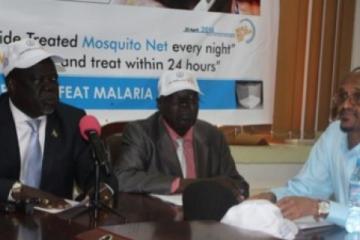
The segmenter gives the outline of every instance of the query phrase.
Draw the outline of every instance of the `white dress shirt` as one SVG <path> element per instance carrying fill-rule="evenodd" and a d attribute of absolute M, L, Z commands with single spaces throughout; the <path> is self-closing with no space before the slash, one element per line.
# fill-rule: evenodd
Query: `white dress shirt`
<path fill-rule="evenodd" d="M 351 175 L 354 170 L 357 160 L 360 159 L 360 143 L 351 149 L 348 148 L 347 134 L 340 129 L 340 121 L 333 121 L 319 139 L 311 150 L 310 155 L 299 174 L 289 181 L 286 187 L 271 189 L 278 199 L 288 196 L 305 196 L 317 199 L 328 199 L 333 195 L 335 201 L 330 201 L 330 211 L 326 220 L 337 224 L 344 227 L 349 209 L 348 207 L 349 203 L 349 180 Z"/>
<path fill-rule="evenodd" d="M 14 120 L 19 147 L 20 153 L 21 164 L 20 173 L 20 182 L 23 183 L 24 181 L 24 175 L 26 171 L 25 166 L 26 166 L 23 161 L 26 149 L 27 149 L 28 144 L 30 141 L 31 131 L 32 131 L 30 126 L 28 125 L 26 121 L 30 120 L 31 118 L 24 113 L 15 106 L 9 98 L 9 103 L 11 112 Z M 39 131 L 39 139 L 41 147 L 42 153 L 44 152 L 45 134 L 46 120 L 47 120 L 45 115 L 37 118 L 42 122 L 40 122 Z"/>

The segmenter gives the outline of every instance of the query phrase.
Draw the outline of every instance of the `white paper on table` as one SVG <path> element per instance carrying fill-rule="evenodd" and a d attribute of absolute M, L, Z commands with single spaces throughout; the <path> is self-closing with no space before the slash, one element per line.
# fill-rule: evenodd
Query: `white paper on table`
<path fill-rule="evenodd" d="M 150 196 L 161 199 L 162 201 L 169 202 L 173 204 L 178 206 L 182 206 L 183 205 L 182 200 L 182 194 L 167 195 L 155 194 L 150 194 Z"/>
<path fill-rule="evenodd" d="M 335 225 L 332 223 L 330 223 L 322 219 L 321 219 L 318 221 L 317 221 L 312 217 L 314 216 L 307 216 L 294 220 L 295 224 L 297 225 L 299 229 L 305 229 L 318 228 L 330 226 Z"/>
<path fill-rule="evenodd" d="M 86 197 L 84 200 L 80 202 L 72 200 L 66 199 L 65 200 L 66 202 L 70 204 L 70 206 L 66 208 L 44 208 L 37 206 L 34 207 L 36 210 L 52 214 L 55 214 L 63 212 L 75 207 L 82 206 L 86 205 L 88 203 L 88 199 Z"/>

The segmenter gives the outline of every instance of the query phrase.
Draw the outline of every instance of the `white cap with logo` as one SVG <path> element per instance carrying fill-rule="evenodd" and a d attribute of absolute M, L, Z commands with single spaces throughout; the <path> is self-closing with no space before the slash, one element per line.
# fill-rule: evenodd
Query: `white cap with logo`
<path fill-rule="evenodd" d="M 202 94 L 198 85 L 198 83 L 194 74 L 195 73 L 185 70 L 180 69 L 176 69 L 174 70 L 169 70 L 164 72 L 160 78 L 158 82 L 158 96 L 167 96 L 179 91 L 186 90 L 192 90 L 199 93 L 200 94 Z"/>
<path fill-rule="evenodd" d="M 2 63 L 2 70 L 4 75 L 7 76 L 13 69 L 18 68 L 28 68 L 36 64 L 45 59 L 50 57 L 54 62 L 60 62 L 64 60 L 61 56 L 47 52 L 42 47 L 35 39 L 26 38 L 19 41 L 13 42 L 6 46 L 5 50 L 0 59 L 0 63 Z"/>

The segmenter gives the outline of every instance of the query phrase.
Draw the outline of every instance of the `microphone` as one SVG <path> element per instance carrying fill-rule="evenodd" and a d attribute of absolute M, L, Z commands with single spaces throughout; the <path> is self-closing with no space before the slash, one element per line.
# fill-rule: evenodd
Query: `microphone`
<path fill-rule="evenodd" d="M 90 142 L 93 152 L 99 164 L 99 165 L 104 166 L 106 173 L 108 177 L 110 173 L 110 169 L 109 164 L 107 160 L 107 156 L 108 156 L 103 142 L 100 137 L 101 133 L 101 127 L 98 121 L 94 116 L 90 115 L 85 115 L 80 119 L 79 126 L 81 135 L 85 140 Z"/>

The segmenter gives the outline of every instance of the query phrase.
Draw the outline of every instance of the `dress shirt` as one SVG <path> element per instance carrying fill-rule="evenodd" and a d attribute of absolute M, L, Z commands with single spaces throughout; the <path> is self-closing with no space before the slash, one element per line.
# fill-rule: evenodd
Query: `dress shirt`
<path fill-rule="evenodd" d="M 24 175 L 26 171 L 24 161 L 24 157 L 29 141 L 30 143 L 30 139 L 32 128 L 28 125 L 27 121 L 31 119 L 31 118 L 18 109 L 12 102 L 9 98 L 10 109 L 15 123 L 16 130 L 19 146 L 21 163 L 20 172 L 20 182 L 24 183 Z M 41 120 L 39 128 L 39 139 L 41 147 L 42 155 L 44 151 L 45 132 L 46 120 L 46 116 L 41 116 L 37 119 Z"/>
<path fill-rule="evenodd" d="M 183 137 L 180 137 L 164 120 L 164 123 L 166 127 L 166 129 L 170 136 L 170 137 L 176 149 L 178 146 L 177 139 L 182 138 L 183 140 L 184 149 L 184 153 L 186 161 L 185 166 L 186 164 L 186 176 L 183 171 L 183 177 L 186 178 L 194 178 L 196 177 L 196 173 L 194 157 L 193 140 L 193 127 L 190 128 Z"/>
<path fill-rule="evenodd" d="M 278 200 L 286 196 L 304 196 L 316 199 L 331 199 L 335 201 L 330 201 L 330 211 L 326 220 L 344 227 L 349 210 L 348 206 L 349 202 L 348 194 L 349 188 L 349 179 L 356 165 L 357 159 L 360 158 L 360 143 L 351 149 L 348 148 L 347 134 L 340 130 L 340 121 L 336 121 L 330 124 L 330 125 L 315 144 L 311 151 L 308 159 L 299 174 L 289 181 L 286 187 L 272 189 Z"/>
<path fill-rule="evenodd" d="M 196 173 L 194 156 L 193 141 L 193 127 L 191 127 L 186 134 L 182 137 L 184 141 L 184 153 L 186 161 L 187 176 L 182 176 L 185 178 L 196 178 Z M 177 148 L 177 144 L 178 144 L 176 140 L 181 137 L 163 120 L 166 130 L 171 138 L 175 148 Z M 180 178 L 178 177 L 176 178 L 175 178 L 171 185 L 171 189 L 170 192 L 174 194 L 179 187 L 180 185 Z"/>

